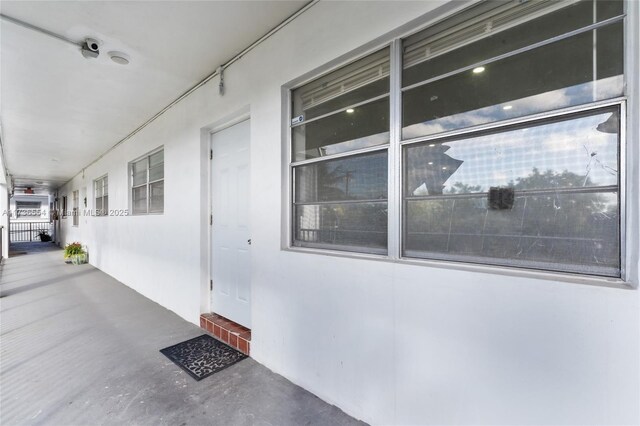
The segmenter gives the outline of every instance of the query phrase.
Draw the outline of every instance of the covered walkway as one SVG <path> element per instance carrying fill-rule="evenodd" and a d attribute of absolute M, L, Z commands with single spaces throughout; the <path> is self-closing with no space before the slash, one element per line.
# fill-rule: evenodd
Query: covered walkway
<path fill-rule="evenodd" d="M 142 296 L 90 265 L 66 265 L 62 259 L 62 250 L 46 251 L 36 251 L 4 260 L 0 270 L 1 360 L 1 424 L 56 424 L 60 425 L 105 424 L 230 425 L 349 425 L 358 423 L 335 407 L 328 405 L 310 393 L 271 372 L 249 358 L 198 383 L 160 353 L 160 349 L 202 334 L 202 330 Z"/>

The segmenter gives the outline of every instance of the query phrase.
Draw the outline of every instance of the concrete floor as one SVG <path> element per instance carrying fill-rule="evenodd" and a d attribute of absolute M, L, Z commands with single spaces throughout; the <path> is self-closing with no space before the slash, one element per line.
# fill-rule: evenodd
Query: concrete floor
<path fill-rule="evenodd" d="M 246 359 L 197 383 L 160 353 L 160 349 L 202 334 L 201 330 L 89 265 L 68 265 L 62 261 L 62 252 L 49 243 L 41 243 L 33 253 L 24 246 L 12 248 L 29 253 L 4 260 L 0 272 L 1 357 L 0 362 L 0 421 L 1 425 L 26 424 L 80 425 L 110 424 L 197 425 L 349 425 L 363 424 L 252 360 Z"/>

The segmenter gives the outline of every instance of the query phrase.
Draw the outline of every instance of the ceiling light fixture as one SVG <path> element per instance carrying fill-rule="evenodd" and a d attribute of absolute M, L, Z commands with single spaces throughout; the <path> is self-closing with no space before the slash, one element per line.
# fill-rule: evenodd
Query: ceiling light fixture
<path fill-rule="evenodd" d="M 481 66 L 475 68 L 471 71 L 475 74 L 479 74 L 485 71 L 485 67 Z"/>
<path fill-rule="evenodd" d="M 112 52 L 108 52 L 108 54 L 112 61 L 118 64 L 122 65 L 126 65 L 130 63 L 130 57 L 126 54 L 122 52 L 114 51 L 110 51 Z"/>
<path fill-rule="evenodd" d="M 429 147 L 435 147 L 435 144 L 429 144 Z"/>
<path fill-rule="evenodd" d="M 511 105 L 505 105 L 504 107 L 503 105 L 503 110 L 510 110 L 514 107 Z"/>
<path fill-rule="evenodd" d="M 348 108 L 347 110 L 346 108 L 346 113 L 349 113 L 350 114 L 354 112 L 354 109 L 352 108 Z"/>

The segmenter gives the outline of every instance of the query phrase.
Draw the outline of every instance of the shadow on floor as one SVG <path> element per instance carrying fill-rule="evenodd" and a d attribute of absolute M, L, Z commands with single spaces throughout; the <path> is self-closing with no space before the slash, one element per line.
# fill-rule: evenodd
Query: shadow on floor
<path fill-rule="evenodd" d="M 21 242 L 11 243 L 9 249 L 9 257 L 13 257 L 35 253 L 47 252 L 51 251 L 62 250 L 52 242 L 44 242 L 36 241 L 34 242 Z"/>

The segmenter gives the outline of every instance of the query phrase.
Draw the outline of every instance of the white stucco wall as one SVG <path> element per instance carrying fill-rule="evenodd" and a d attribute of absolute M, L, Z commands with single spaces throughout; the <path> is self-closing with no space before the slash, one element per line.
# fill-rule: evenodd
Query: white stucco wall
<path fill-rule="evenodd" d="M 207 128 L 250 110 L 251 122 L 252 324 L 252 357 L 357 418 L 376 424 L 442 424 L 453 423 L 524 424 L 639 424 L 640 420 L 640 298 L 637 290 L 583 284 L 512 273 L 483 272 L 321 255 L 281 250 L 282 192 L 281 86 L 440 6 L 435 2 L 320 2 L 225 71 L 226 94 L 219 97 L 215 78 L 125 143 L 116 148 L 60 189 L 59 196 L 67 195 L 70 210 L 73 189 L 86 190 L 90 209 L 93 205 L 92 180 L 108 173 L 110 209 L 128 209 L 127 163 L 163 144 L 165 152 L 165 214 L 142 216 L 81 217 L 79 227 L 71 227 L 71 217 L 62 220 L 62 243 L 79 240 L 90 248 L 90 263 L 193 323 L 208 305 L 207 218 L 208 147 L 202 140 Z M 633 280 L 637 281 L 638 255 L 637 215 L 639 208 L 637 169 L 629 171 L 635 186 L 630 187 L 631 250 L 629 256 Z M 628 140 L 639 141 L 637 127 Z M 637 55 L 629 66 L 637 68 Z M 633 100 L 630 111 L 638 111 Z"/>
<path fill-rule="evenodd" d="M 11 220 L 20 222 L 25 221 L 38 222 L 49 221 L 50 215 L 50 195 L 34 194 L 15 194 L 10 198 L 9 209 L 11 216 Z M 17 202 L 37 202 L 41 203 L 40 214 L 38 215 L 17 217 Z"/>

